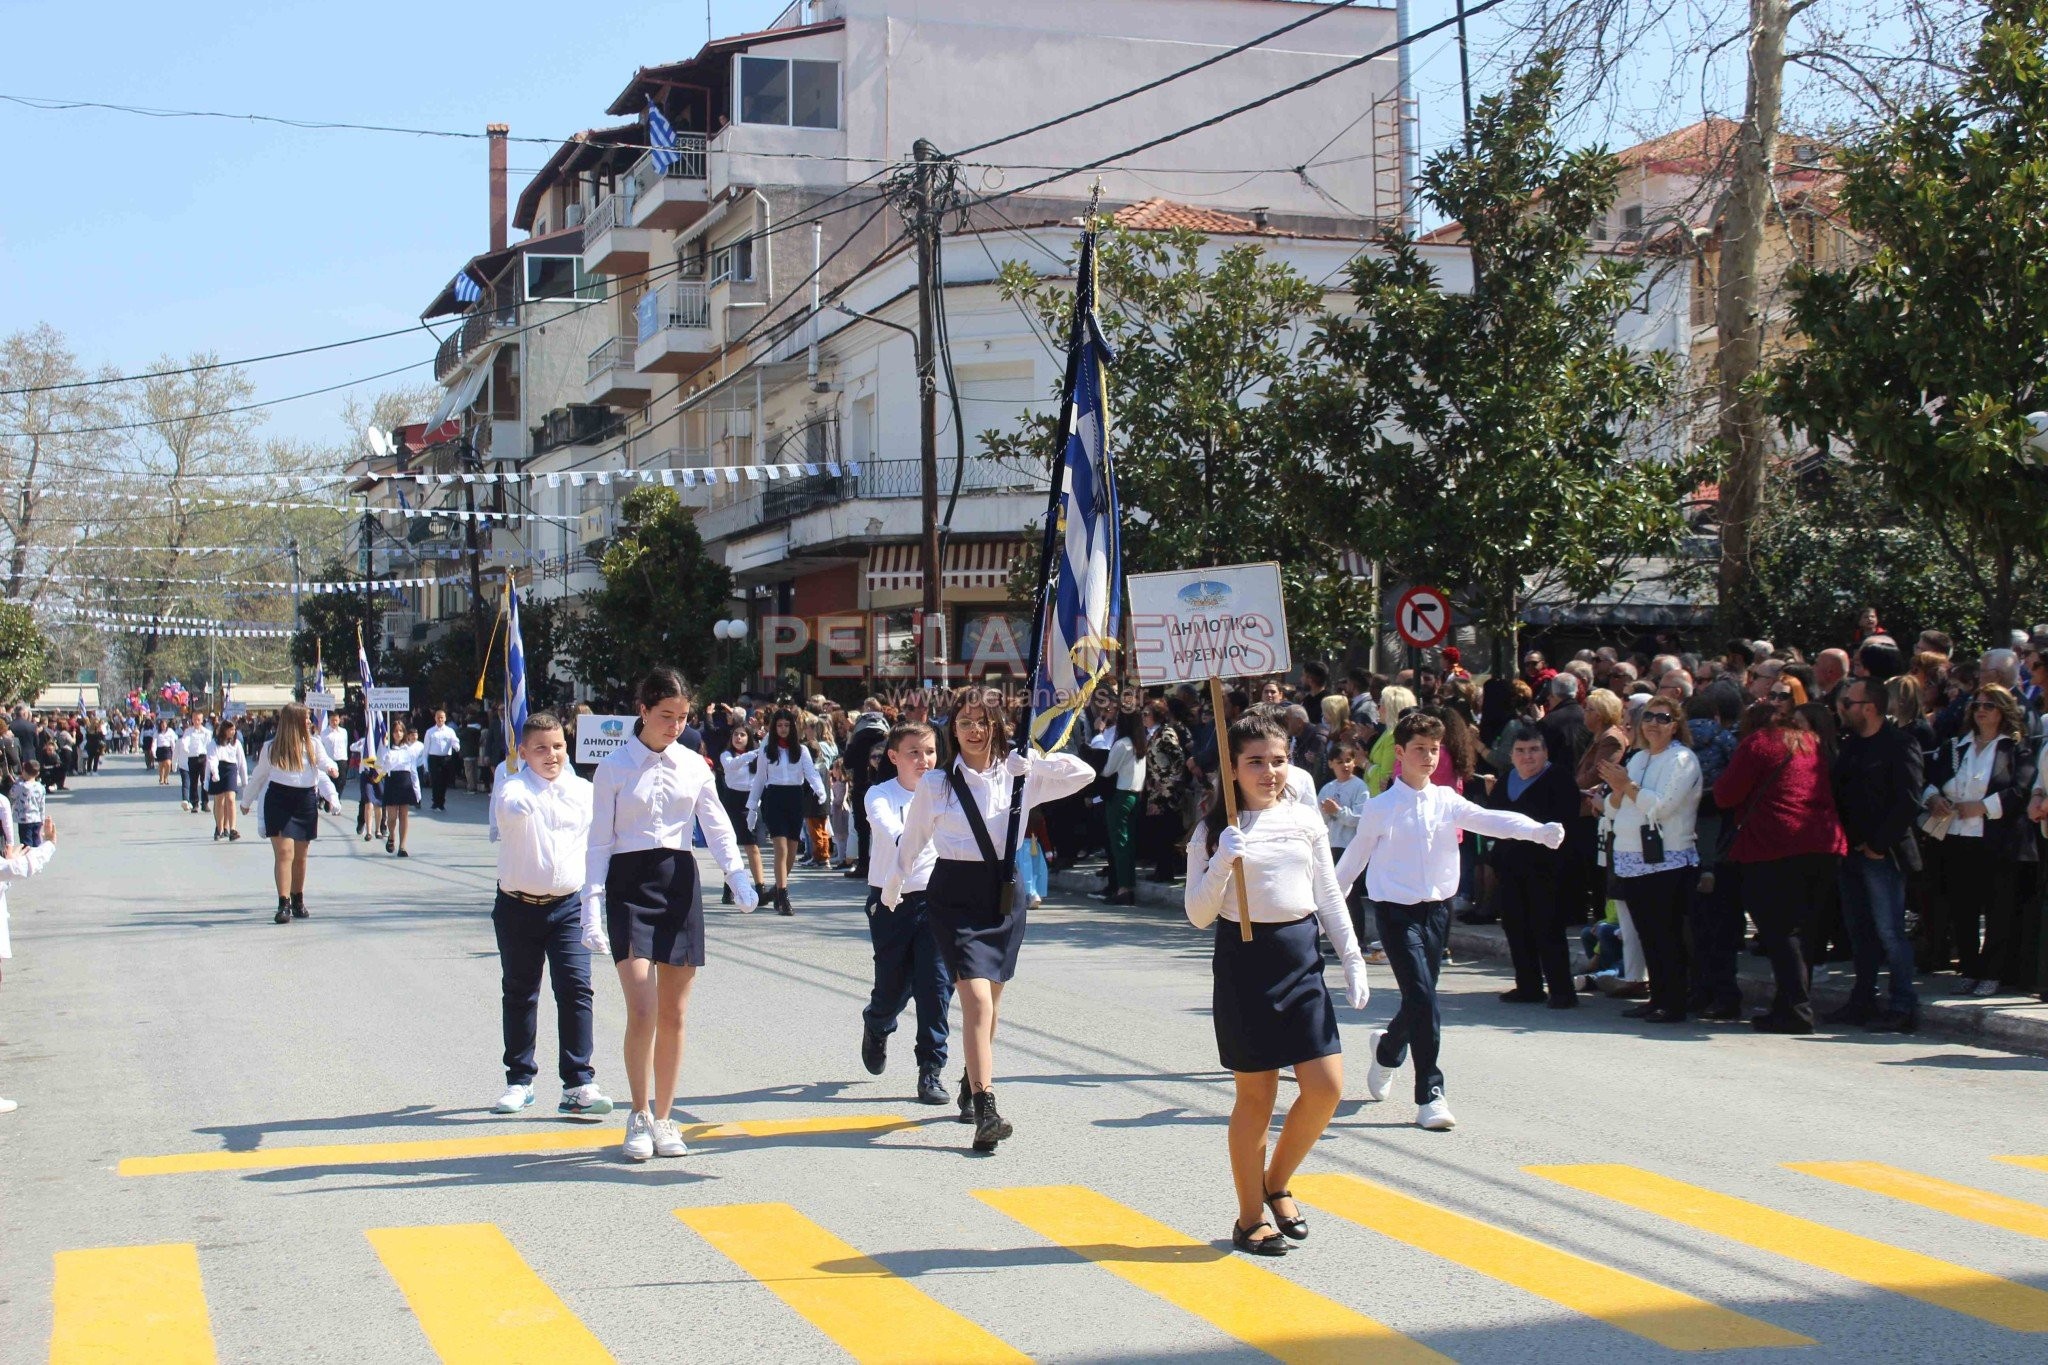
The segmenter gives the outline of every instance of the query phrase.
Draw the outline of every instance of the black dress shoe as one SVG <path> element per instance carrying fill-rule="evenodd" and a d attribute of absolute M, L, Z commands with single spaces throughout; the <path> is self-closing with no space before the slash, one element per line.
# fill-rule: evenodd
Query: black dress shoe
<path fill-rule="evenodd" d="M 1714 1022 L 1738 1022 L 1743 1018 L 1741 1002 L 1714 1006 L 1696 1011 L 1700 1020 Z"/>
<path fill-rule="evenodd" d="M 1271 1257 L 1280 1257 L 1289 1253 L 1289 1244 L 1277 1229 L 1270 1236 L 1254 1240 L 1252 1235 L 1262 1229 L 1272 1228 L 1270 1223 L 1262 1222 L 1250 1229 L 1234 1224 L 1232 1238 L 1233 1246 L 1238 1250 L 1255 1255 Z"/>
<path fill-rule="evenodd" d="M 1500 993 L 1497 998 L 1500 1002 L 1508 1004 L 1532 1004 L 1543 1003 L 1547 997 L 1540 991 L 1526 991 L 1518 987 Z"/>
<path fill-rule="evenodd" d="M 1555 1010 L 1565 1010 L 1578 1008 L 1579 998 L 1576 993 L 1549 996 L 1545 1002 L 1548 1008 Z"/>
<path fill-rule="evenodd" d="M 1920 1025 L 1917 1011 L 1895 1011 L 1886 1012 L 1869 1020 L 1864 1026 L 1867 1032 L 1910 1034 L 1916 1033 Z"/>
<path fill-rule="evenodd" d="M 1688 1015 L 1684 1010 L 1656 1009 L 1642 1015 L 1643 1022 L 1658 1024 L 1676 1024 L 1688 1022 Z"/>
<path fill-rule="evenodd" d="M 1657 1010 L 1656 1006 L 1646 1002 L 1623 1011 L 1621 1017 L 1628 1019 L 1642 1019 L 1646 1018 Z"/>
<path fill-rule="evenodd" d="M 1799 1035 L 1811 1035 L 1816 1031 L 1812 1024 L 1794 1017 L 1779 1017 L 1767 1013 L 1752 1017 L 1751 1026 L 1756 1032 L 1768 1034 Z"/>
<path fill-rule="evenodd" d="M 1856 1002 L 1852 1002 L 1823 1013 L 1819 1018 L 1819 1022 L 1829 1024 L 1862 1025 L 1876 1017 L 1878 1012 L 1874 1006 Z"/>
<path fill-rule="evenodd" d="M 861 1048 L 861 1059 L 866 1070 L 872 1075 L 882 1075 L 886 1065 L 887 1035 L 878 1032 L 864 1021 Z"/>
<path fill-rule="evenodd" d="M 1290 1190 L 1283 1190 L 1265 1194 L 1265 1203 L 1272 1215 L 1271 1220 L 1284 1236 L 1294 1241 L 1305 1241 L 1309 1234 L 1309 1228 L 1306 1219 L 1299 1216 L 1299 1207 L 1297 1202 L 1297 1216 L 1292 1218 L 1283 1217 L 1278 1210 L 1276 1201 L 1282 1199 L 1294 1200 Z"/>

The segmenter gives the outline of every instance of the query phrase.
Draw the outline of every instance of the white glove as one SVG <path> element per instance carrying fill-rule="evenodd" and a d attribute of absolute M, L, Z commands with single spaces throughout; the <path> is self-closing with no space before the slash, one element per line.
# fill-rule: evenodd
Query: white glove
<path fill-rule="evenodd" d="M 610 947 L 605 928 L 602 902 L 586 895 L 582 903 L 580 919 L 580 941 L 585 950 L 594 955 L 609 955 Z"/>
<path fill-rule="evenodd" d="M 1551 822 L 1544 825 L 1539 833 L 1539 841 L 1549 848 L 1554 850 L 1560 847 L 1566 836 L 1564 826 L 1556 822 Z"/>
<path fill-rule="evenodd" d="M 1031 767 L 1031 759 L 1026 753 L 1013 750 L 1005 760 L 1004 769 L 1011 777 L 1025 777 L 1029 775 Z"/>
<path fill-rule="evenodd" d="M 739 871 L 727 879 L 734 894 L 735 904 L 742 913 L 751 913 L 759 906 L 759 894 L 750 877 L 745 871 Z"/>
<path fill-rule="evenodd" d="M 749 805 L 747 812 L 747 828 L 751 831 L 758 832 L 759 822 L 759 806 Z"/>
<path fill-rule="evenodd" d="M 880 902 L 883 906 L 892 911 L 898 907 L 902 900 L 903 893 L 900 885 L 892 883 L 881 889 Z"/>
<path fill-rule="evenodd" d="M 1220 832 L 1215 850 L 1211 858 L 1212 865 L 1228 866 L 1241 858 L 1246 850 L 1242 831 L 1233 825 L 1225 828 Z"/>
<path fill-rule="evenodd" d="M 1361 1011 L 1366 1008 L 1370 998 L 1370 991 L 1367 979 L 1367 965 L 1362 955 L 1344 959 L 1342 966 L 1345 978 L 1347 1001 L 1352 1009 Z"/>

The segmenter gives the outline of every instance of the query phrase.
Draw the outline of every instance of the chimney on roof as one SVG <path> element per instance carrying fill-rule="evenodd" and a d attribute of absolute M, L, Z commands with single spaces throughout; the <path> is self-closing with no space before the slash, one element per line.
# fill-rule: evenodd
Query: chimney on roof
<path fill-rule="evenodd" d="M 1249 209 L 1256 231 L 1264 233 L 1268 230 L 1268 206 L 1257 206 Z"/>
<path fill-rule="evenodd" d="M 491 251 L 502 250 L 507 244 L 507 139 L 510 125 L 500 123 L 487 124 L 489 155 L 489 242 Z"/>

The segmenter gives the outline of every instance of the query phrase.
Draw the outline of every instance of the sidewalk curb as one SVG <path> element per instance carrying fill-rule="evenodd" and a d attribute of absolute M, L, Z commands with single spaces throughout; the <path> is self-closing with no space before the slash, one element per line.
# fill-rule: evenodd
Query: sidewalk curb
<path fill-rule="evenodd" d="M 1947 978 L 1921 978 L 1921 1022 L 1918 1036 L 1942 1038 L 2010 1052 L 2048 1057 L 2048 1005 L 2028 997 L 1993 998 L 1987 1001 L 1930 994 L 1928 989 L 1947 989 Z M 1507 963 L 1509 956 L 1505 934 L 1497 925 L 1467 926 L 1453 921 L 1449 937 L 1450 954 L 1459 962 Z M 1847 1003 L 1853 976 L 1845 963 L 1824 965 L 1813 974 L 1812 999 L 1817 1014 Z M 1767 962 L 1744 953 L 1737 964 L 1746 1010 L 1767 1007 L 1774 989 Z M 1148 882 L 1141 873 L 1136 895 L 1139 907 L 1183 913 L 1182 886 Z M 1096 870 L 1086 867 L 1050 874 L 1051 889 L 1083 899 L 1102 885 Z M 1861 1036 L 1861 1031 L 1822 1025 L 1822 1034 L 1838 1030 Z"/>

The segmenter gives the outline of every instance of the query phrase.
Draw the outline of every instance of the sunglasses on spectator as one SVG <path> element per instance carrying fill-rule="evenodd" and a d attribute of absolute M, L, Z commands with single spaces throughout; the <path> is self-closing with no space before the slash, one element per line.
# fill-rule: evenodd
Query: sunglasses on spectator
<path fill-rule="evenodd" d="M 1972 703 L 1972 708 L 1976 710 L 1989 710 L 1996 711 L 2002 709 L 1997 702 L 1986 700 L 1980 700 Z"/>
<path fill-rule="evenodd" d="M 1784 691 L 1772 691 L 1769 695 L 1769 699 L 1773 701 L 1791 701 L 1795 700 L 1795 694 L 1788 690 Z"/>
<path fill-rule="evenodd" d="M 1641 714 L 1641 722 L 1649 724 L 1667 725 L 1675 723 L 1675 718 L 1671 713 L 1646 711 Z"/>

